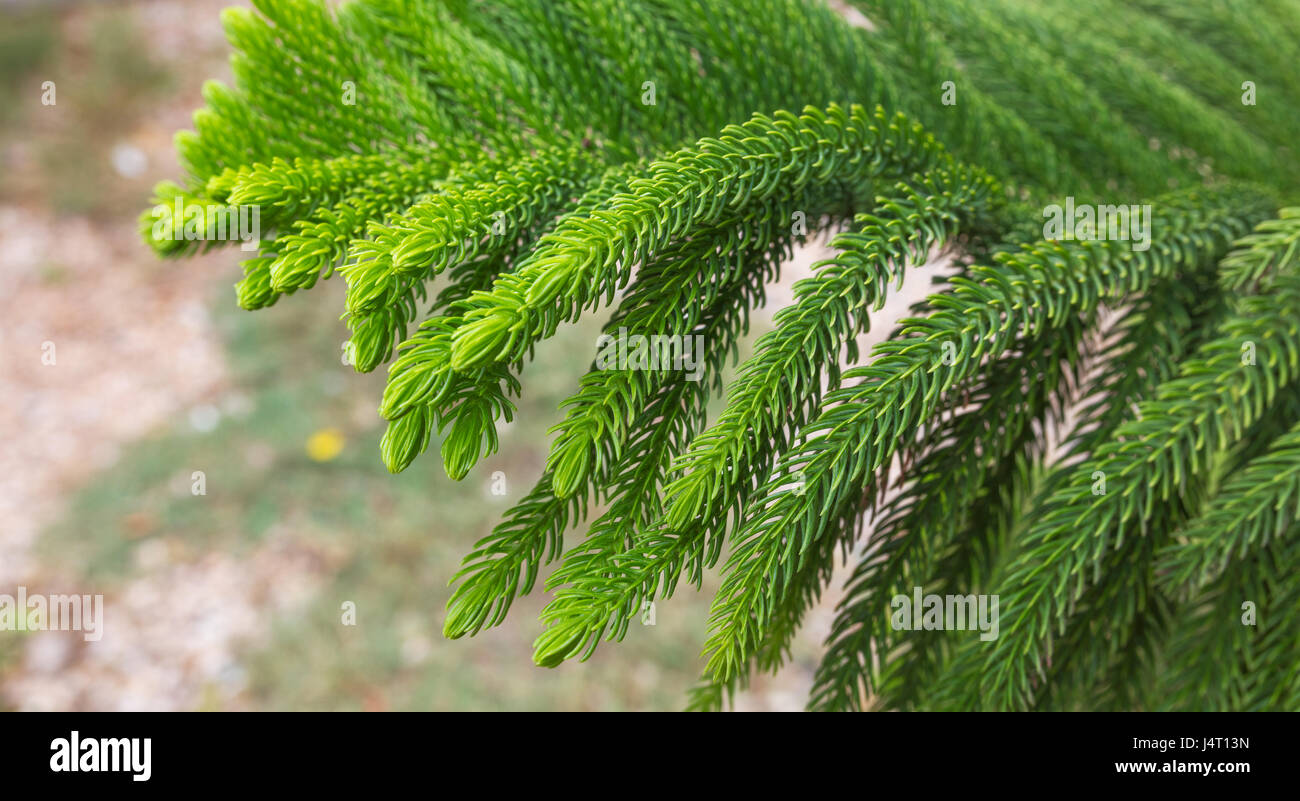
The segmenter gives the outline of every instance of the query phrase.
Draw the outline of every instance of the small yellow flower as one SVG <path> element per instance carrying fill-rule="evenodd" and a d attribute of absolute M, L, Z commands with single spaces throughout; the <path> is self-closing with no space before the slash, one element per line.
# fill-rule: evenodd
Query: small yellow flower
<path fill-rule="evenodd" d="M 311 459 L 318 462 L 327 462 L 336 458 L 343 449 L 346 442 L 344 434 L 336 428 L 325 428 L 314 432 L 308 439 L 306 443 L 306 452 Z"/>

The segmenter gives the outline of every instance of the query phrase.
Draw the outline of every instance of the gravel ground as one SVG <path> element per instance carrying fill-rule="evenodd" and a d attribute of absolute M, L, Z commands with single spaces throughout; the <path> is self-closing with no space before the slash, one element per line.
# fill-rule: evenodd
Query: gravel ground
<path fill-rule="evenodd" d="M 11 191 L 13 186 L 39 187 L 44 176 L 34 146 L 48 136 L 90 137 L 93 132 L 73 130 L 66 112 L 77 96 L 66 89 L 59 104 L 45 109 L 33 103 L 23 129 L 6 143 L 2 158 L 12 187 L 0 209 L 0 320 L 4 397 L 0 418 L 0 591 L 16 587 L 69 589 L 56 559 L 37 560 L 32 550 L 42 528 L 55 520 L 72 492 L 113 468 L 124 445 L 211 402 L 225 391 L 226 366 L 207 308 L 216 286 L 232 283 L 239 270 L 229 254 L 216 253 L 183 263 L 161 263 L 140 243 L 134 223 L 143 199 L 106 216 L 77 216 L 53 212 L 37 194 Z M 89 649 L 78 634 L 49 633 L 33 638 L 0 690 L 7 705 L 26 710 L 193 709 L 216 691 L 224 708 L 235 704 L 240 688 L 235 646 L 268 634 L 263 607 L 284 608 L 309 591 L 318 561 L 274 542 L 244 563 L 212 554 L 179 563 L 156 549 L 142 549 L 142 577 L 106 599 L 114 611 L 111 634 Z M 226 48 L 217 18 L 226 1 L 136 3 L 122 9 L 160 63 L 186 64 L 172 97 L 148 109 L 104 155 L 115 175 L 140 191 L 179 172 L 171 144 L 172 131 L 186 126 L 203 79 L 224 73 Z M 93 36 L 90 13 L 80 7 L 66 14 L 60 25 L 67 49 L 74 53 Z M 54 71 L 53 79 L 74 88 L 83 76 Z"/>

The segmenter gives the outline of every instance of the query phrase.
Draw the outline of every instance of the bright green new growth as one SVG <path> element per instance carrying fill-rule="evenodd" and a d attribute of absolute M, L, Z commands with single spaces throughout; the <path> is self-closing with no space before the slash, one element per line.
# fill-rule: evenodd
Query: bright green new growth
<path fill-rule="evenodd" d="M 607 336 L 701 338 L 700 376 L 669 368 L 616 369 L 594 362 L 560 412 L 543 475 L 458 571 L 443 630 L 454 639 L 497 625 L 554 561 L 535 659 L 542 666 L 590 656 L 603 640 L 621 640 L 646 606 L 722 565 L 695 708 L 716 709 L 758 669 L 776 670 L 841 557 L 855 561 L 811 695 L 810 708 L 1300 709 L 1300 592 L 1291 580 L 1300 563 L 1300 209 L 1277 207 L 1300 187 L 1293 140 L 1300 127 L 1300 97 L 1288 72 L 1299 55 L 1300 2 L 1263 0 L 1269 24 L 1245 24 L 1245 0 L 1187 4 L 1170 0 L 856 0 L 867 25 L 814 0 L 354 0 L 332 11 L 322 0 L 254 0 L 257 11 L 228 10 L 235 88 L 209 83 L 194 129 L 176 139 L 187 179 L 161 185 L 141 230 L 160 255 L 184 255 L 219 244 L 201 215 L 258 207 L 262 231 L 237 288 L 240 305 L 252 310 L 341 274 L 354 365 L 364 372 L 388 363 L 382 459 L 400 472 L 438 439 L 447 474 L 459 480 L 496 447 L 535 346 L 587 312 L 612 303 Z M 892 600 L 918 587 L 927 594 L 999 597 L 998 635 L 894 627 Z M 1045 208 L 1067 199 L 1086 205 L 1149 205 L 1149 241 L 1044 236 Z M 836 256 L 816 265 L 725 387 L 721 379 L 791 249 L 813 237 L 829 240 Z M 856 344 L 894 286 L 942 252 L 954 255 L 958 269 L 866 358 Z M 194 221 L 192 238 L 155 236 L 158 221 Z M 566 543 L 568 530 L 586 521 L 588 536 Z"/>

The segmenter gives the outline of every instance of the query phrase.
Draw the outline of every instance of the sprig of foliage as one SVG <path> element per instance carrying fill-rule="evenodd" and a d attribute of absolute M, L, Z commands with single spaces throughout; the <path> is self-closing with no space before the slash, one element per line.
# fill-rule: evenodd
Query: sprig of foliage
<path fill-rule="evenodd" d="M 160 256 L 185 256 L 220 245 L 206 219 L 257 206 L 263 224 L 236 296 L 252 310 L 341 274 L 354 366 L 366 372 L 388 363 L 381 458 L 399 472 L 437 440 L 447 474 L 459 480 L 498 445 L 498 426 L 513 417 L 533 350 L 565 324 L 610 305 L 606 335 L 703 337 L 701 374 L 592 365 L 563 405 L 541 478 L 464 560 L 443 627 L 453 639 L 495 626 L 555 561 L 534 660 L 552 666 L 624 637 L 644 607 L 723 563 L 695 708 L 717 709 L 758 670 L 777 670 L 841 560 L 857 561 L 813 685 L 812 708 L 1300 708 L 1300 639 L 1281 622 L 1300 615 L 1294 506 L 1300 494 L 1299 210 L 1276 208 L 1300 186 L 1293 150 L 1300 97 L 1287 80 L 1300 26 L 1295 0 L 1258 0 L 1270 24 L 1249 24 L 1242 1 L 1088 0 L 852 0 L 868 21 L 857 26 L 819 0 L 363 0 L 333 9 L 321 0 L 254 0 L 254 9 L 225 13 L 235 85 L 208 84 L 192 130 L 176 138 L 185 179 L 159 185 L 140 230 Z M 989 644 L 962 632 L 893 629 L 890 599 L 913 589 L 1001 597 L 998 637 Z M 1071 229 L 1062 241 L 1039 240 L 1045 207 L 1065 198 L 1151 209 L 1143 245 Z M 728 383 L 755 310 L 797 244 L 824 235 L 836 252 L 805 279 Z M 865 357 L 856 344 L 895 285 L 943 251 L 957 267 L 886 341 Z M 1258 606 L 1255 626 L 1238 622 L 1245 600 Z M 587 522 L 587 538 L 567 543 L 568 530 Z M 186 223 L 197 238 L 158 235 Z"/>

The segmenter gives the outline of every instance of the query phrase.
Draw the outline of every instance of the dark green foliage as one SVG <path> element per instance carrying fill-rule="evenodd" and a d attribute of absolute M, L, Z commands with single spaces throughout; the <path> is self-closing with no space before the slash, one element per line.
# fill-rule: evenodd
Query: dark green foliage
<path fill-rule="evenodd" d="M 541 479 L 463 562 L 443 628 L 453 639 L 497 625 L 554 560 L 535 661 L 551 666 L 622 638 L 643 609 L 722 563 L 704 674 L 691 708 L 715 709 L 757 669 L 776 670 L 840 557 L 856 560 L 811 697 L 812 708 L 1300 708 L 1300 593 L 1295 589 L 1300 453 L 1300 210 L 1277 208 L 1300 184 L 1293 153 L 1300 97 L 1294 85 L 1296 2 L 858 0 L 871 25 L 857 28 L 817 0 L 358 0 L 331 11 L 319 0 L 254 0 L 258 12 L 228 11 L 236 87 L 209 85 L 193 131 L 177 138 L 187 179 L 158 187 L 158 203 L 200 209 L 260 206 L 264 230 L 238 290 L 241 306 L 257 309 L 340 273 L 355 366 L 365 372 L 388 362 L 383 460 L 400 472 L 438 438 L 446 473 L 459 480 L 494 449 L 536 345 L 585 313 L 612 305 L 607 335 L 700 337 L 701 376 L 670 369 L 591 369 L 564 405 Z M 928 593 L 1000 596 L 999 636 L 893 628 L 890 600 L 917 587 Z M 1073 195 L 1084 204 L 1150 204 L 1150 249 L 1111 239 L 1042 239 L 1043 208 Z M 817 266 L 724 387 L 754 309 L 795 245 L 830 232 L 836 255 Z M 959 269 L 868 357 L 856 345 L 893 285 L 941 250 L 955 254 Z M 181 255 L 215 243 L 153 238 L 149 213 L 141 226 L 160 254 Z M 588 522 L 587 537 L 566 544 L 567 530 Z M 1271 24 L 1243 22 L 1247 5 Z"/>

